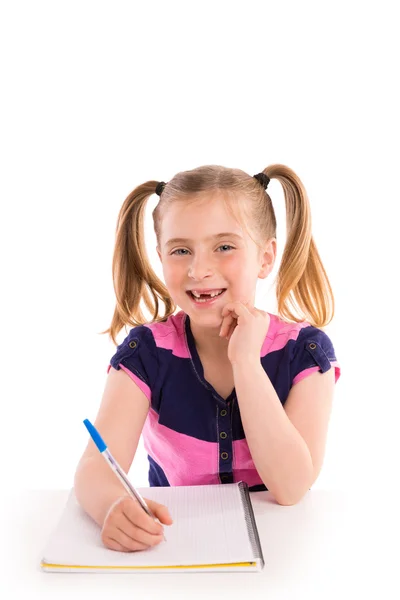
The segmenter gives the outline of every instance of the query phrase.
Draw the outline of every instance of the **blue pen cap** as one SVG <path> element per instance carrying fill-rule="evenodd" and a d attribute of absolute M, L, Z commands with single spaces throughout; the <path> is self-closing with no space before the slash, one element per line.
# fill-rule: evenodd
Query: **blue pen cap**
<path fill-rule="evenodd" d="M 93 441 L 96 445 L 100 452 L 102 452 L 106 450 L 107 446 L 101 436 L 97 430 L 91 423 L 87 418 L 83 422 L 89 432 L 90 435 Z"/>

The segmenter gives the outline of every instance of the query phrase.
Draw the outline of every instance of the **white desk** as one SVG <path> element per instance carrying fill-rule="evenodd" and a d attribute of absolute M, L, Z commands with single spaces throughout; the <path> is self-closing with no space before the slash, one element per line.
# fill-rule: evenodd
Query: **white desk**
<path fill-rule="evenodd" d="M 276 504 L 268 492 L 251 493 L 266 565 L 261 573 L 84 574 L 43 573 L 39 566 L 45 544 L 62 511 L 69 491 L 29 491 L 24 493 L 3 495 L 1 502 L 1 535 L 0 596 L 3 600 L 17 598 L 64 599 L 75 600 L 90 598 L 113 600 L 128 598 L 133 600 L 213 598 L 234 600 L 241 598 L 307 600 L 350 599 L 363 593 L 369 598 L 374 596 L 388 600 L 400 599 L 399 564 L 399 525 L 397 501 L 392 493 L 387 501 L 372 491 L 366 492 L 364 499 L 360 494 L 335 491 L 311 490 L 298 505 L 284 507 Z"/>

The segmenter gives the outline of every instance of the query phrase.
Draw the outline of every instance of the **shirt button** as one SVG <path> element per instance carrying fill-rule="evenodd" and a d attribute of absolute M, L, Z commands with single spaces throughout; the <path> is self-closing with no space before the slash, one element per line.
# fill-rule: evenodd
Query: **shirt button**
<path fill-rule="evenodd" d="M 222 452 L 221 455 L 220 455 L 223 460 L 226 460 L 228 457 L 229 456 L 227 452 Z"/>
<path fill-rule="evenodd" d="M 225 432 L 221 432 L 220 434 L 220 438 L 225 439 L 227 438 L 227 433 Z"/>
<path fill-rule="evenodd" d="M 222 475 L 221 478 L 222 481 L 225 481 L 229 479 L 229 476 L 227 475 Z"/>
<path fill-rule="evenodd" d="M 316 348 L 316 344 L 314 343 L 310 343 L 309 346 L 310 349 L 313 350 Z"/>
<path fill-rule="evenodd" d="M 222 411 L 221 409 L 220 415 L 223 417 L 227 415 L 227 412 L 224 408 Z"/>

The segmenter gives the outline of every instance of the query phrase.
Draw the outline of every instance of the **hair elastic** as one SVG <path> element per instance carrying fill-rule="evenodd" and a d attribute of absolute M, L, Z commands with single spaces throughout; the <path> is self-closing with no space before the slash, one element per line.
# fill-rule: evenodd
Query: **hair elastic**
<path fill-rule="evenodd" d="M 159 182 L 156 187 L 155 192 L 157 195 L 161 196 L 161 194 L 166 184 L 165 182 Z"/>
<path fill-rule="evenodd" d="M 255 178 L 259 181 L 259 182 L 264 188 L 266 190 L 268 185 L 270 181 L 270 179 L 265 173 L 261 172 L 253 176 Z"/>

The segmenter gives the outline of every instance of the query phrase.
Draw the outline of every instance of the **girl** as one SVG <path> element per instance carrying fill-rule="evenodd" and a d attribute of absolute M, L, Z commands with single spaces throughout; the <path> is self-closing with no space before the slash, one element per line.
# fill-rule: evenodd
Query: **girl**
<path fill-rule="evenodd" d="M 122 205 L 118 218 L 113 265 L 113 276 L 117 302 L 110 328 L 106 330 L 115 344 L 118 332 L 126 325 L 134 326 L 111 358 L 105 390 L 95 424 L 124 470 L 129 471 L 141 433 L 148 453 L 150 486 L 221 484 L 244 480 L 252 491 L 268 489 L 279 504 L 290 505 L 299 501 L 314 483 L 322 466 L 334 388 L 341 373 L 332 343 L 322 328 L 334 318 L 334 296 L 311 234 L 310 207 L 306 192 L 294 171 L 276 163 L 253 177 L 240 170 L 211 165 L 176 174 L 169 183 L 150 181 L 135 188 Z M 163 524 L 172 524 L 168 508 L 150 500 L 146 500 L 161 523 L 156 523 L 129 497 L 90 439 L 77 468 L 74 482 L 77 499 L 87 513 L 102 527 L 102 542 L 109 548 L 121 551 L 141 550 L 158 544 L 163 538 Z M 276 256 L 276 220 L 267 187 L 271 178 L 279 180 L 284 190 L 287 220 L 287 240 L 277 278 L 278 316 L 254 307 L 257 280 L 266 278 L 273 269 Z M 153 213 L 157 247 L 166 285 L 157 278 L 146 256 L 143 225 L 146 200 L 155 192 L 161 197 Z M 140 306 L 142 299 L 153 317 L 147 323 Z M 299 309 L 300 319 L 292 312 L 292 307 Z"/>

